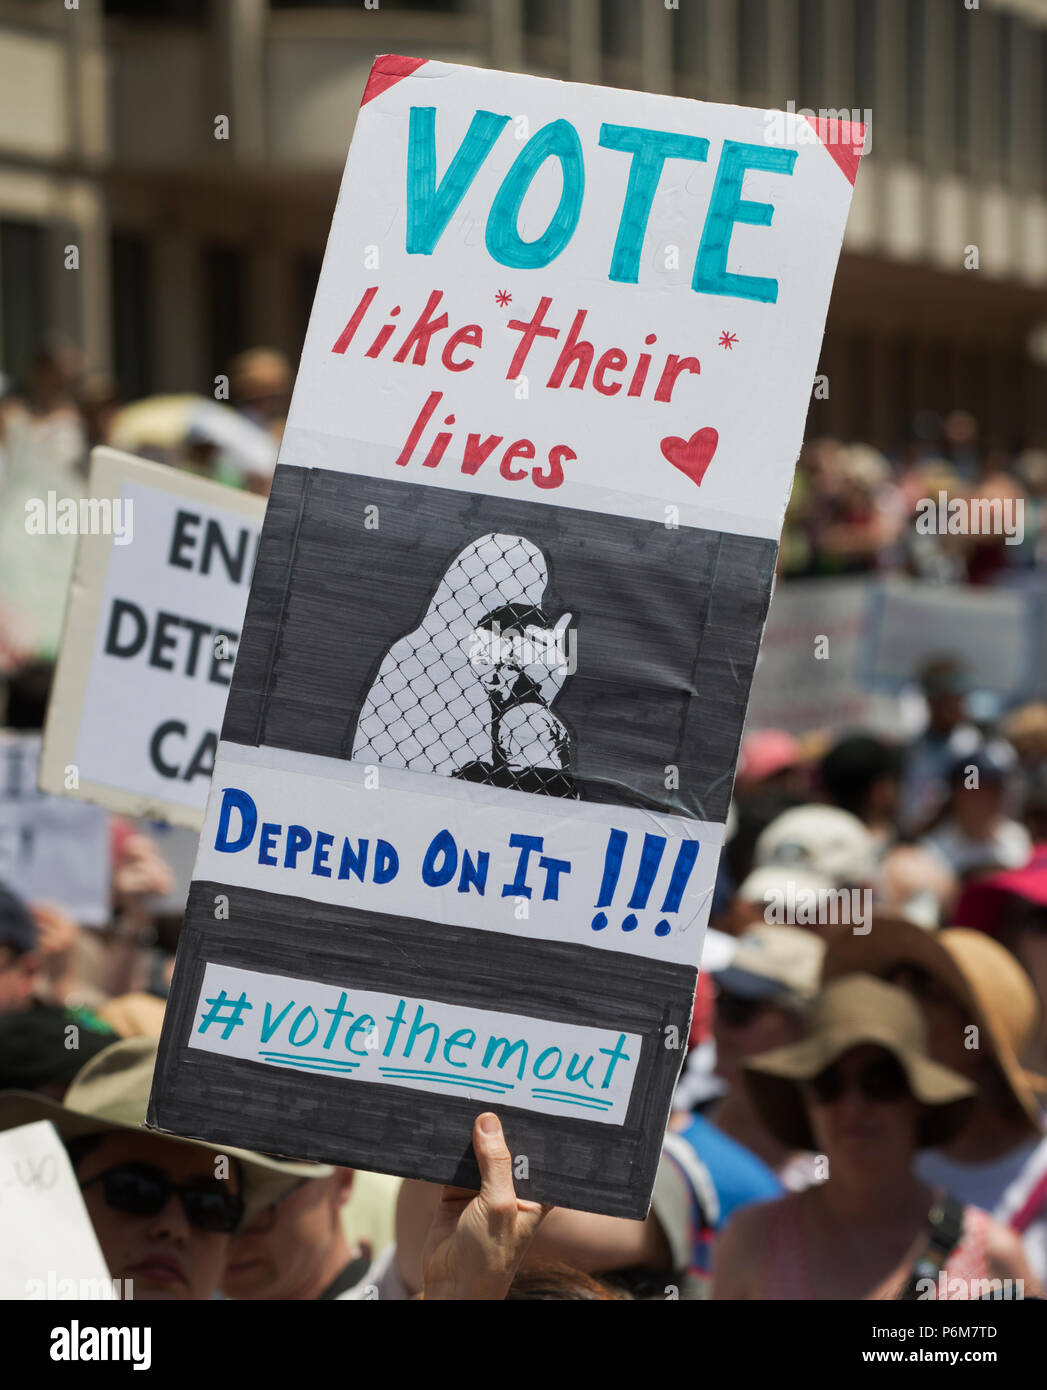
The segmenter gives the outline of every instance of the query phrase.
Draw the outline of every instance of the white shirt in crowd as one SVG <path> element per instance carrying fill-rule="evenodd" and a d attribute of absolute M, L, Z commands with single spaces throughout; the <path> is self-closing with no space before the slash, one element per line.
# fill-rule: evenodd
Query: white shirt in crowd
<path fill-rule="evenodd" d="M 991 840 L 974 839 L 966 835 L 954 822 L 947 820 L 937 829 L 922 839 L 920 844 L 943 859 L 959 877 L 973 871 L 1021 868 L 1028 862 L 1032 849 L 1032 843 L 1028 833 L 1020 823 L 1007 819 L 1002 819 Z"/>
<path fill-rule="evenodd" d="M 1047 1137 L 1037 1136 L 997 1159 L 983 1163 L 959 1162 L 936 1150 L 925 1150 L 917 1156 L 915 1170 L 918 1178 L 929 1185 L 943 1188 L 959 1201 L 982 1208 L 1006 1225 L 1020 1212 L 1039 1182 L 1047 1173 Z M 1040 1282 L 1047 1285 L 1047 1191 L 1030 1222 L 1020 1234 L 1029 1265 Z"/>

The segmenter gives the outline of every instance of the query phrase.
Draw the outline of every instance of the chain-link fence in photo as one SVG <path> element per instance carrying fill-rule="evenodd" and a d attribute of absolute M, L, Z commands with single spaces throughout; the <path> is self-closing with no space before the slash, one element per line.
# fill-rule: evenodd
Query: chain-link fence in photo
<path fill-rule="evenodd" d="M 555 620 L 541 606 L 549 579 L 545 557 L 535 545 L 520 536 L 487 533 L 462 550 L 447 569 L 418 628 L 395 642 L 384 660 L 359 716 L 352 753 L 353 760 L 413 769 L 506 788 L 564 797 L 577 796 L 571 769 L 570 732 L 551 707 L 569 672 L 566 642 L 570 613 Z"/>

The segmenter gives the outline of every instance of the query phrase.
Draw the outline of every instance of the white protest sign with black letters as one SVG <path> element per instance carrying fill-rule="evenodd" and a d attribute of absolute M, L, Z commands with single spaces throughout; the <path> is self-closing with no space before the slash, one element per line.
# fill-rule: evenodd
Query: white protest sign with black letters
<path fill-rule="evenodd" d="M 517 1191 L 542 1201 L 637 1218 L 646 1214 L 688 1026 L 748 696 L 863 132 L 808 118 L 565 83 L 404 57 L 376 60 L 354 133 L 268 507 L 185 918 L 148 1121 L 178 1134 L 477 1187 L 469 1136 L 477 1110 L 497 1105 L 513 1153 L 529 1158 Z"/>
<path fill-rule="evenodd" d="M 198 829 L 202 817 L 265 506 L 262 499 L 192 475 L 100 447 L 93 450 L 89 494 L 121 503 L 125 520 L 123 535 L 102 531 L 81 535 L 45 735 L 41 785 L 48 791 L 95 801 L 116 810 Z"/>

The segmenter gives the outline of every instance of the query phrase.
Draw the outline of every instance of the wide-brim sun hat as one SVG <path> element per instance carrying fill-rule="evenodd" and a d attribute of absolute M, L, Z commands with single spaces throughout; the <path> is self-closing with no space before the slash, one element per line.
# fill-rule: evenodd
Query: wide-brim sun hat
<path fill-rule="evenodd" d="M 879 976 L 901 964 L 922 968 L 943 986 L 977 1029 L 980 1051 L 995 1060 L 1014 1099 L 1037 1130 L 1044 1128 L 1042 1095 L 1047 1088 L 1047 1080 L 1023 1066 L 1020 1059 L 1036 1035 L 1040 1014 L 1035 988 L 1021 964 L 1006 948 L 985 933 L 967 928 L 950 927 L 931 934 L 900 918 L 874 916 L 867 935 L 840 935 L 829 944 L 823 965 L 823 983 L 860 971 Z"/>
<path fill-rule="evenodd" d="M 62 1103 L 33 1092 L 11 1090 L 0 1092 L 0 1132 L 42 1120 L 51 1120 L 63 1141 L 89 1136 L 123 1132 L 138 1133 L 232 1157 L 240 1166 L 243 1184 L 241 1193 L 245 1206 L 244 1225 L 304 1180 L 328 1177 L 334 1170 L 326 1165 L 278 1159 L 254 1152 L 145 1129 L 145 1120 L 157 1050 L 156 1038 L 134 1037 L 114 1042 L 87 1062 L 70 1085 Z"/>
<path fill-rule="evenodd" d="M 840 979 L 825 987 L 814 1003 L 808 1023 L 808 1034 L 802 1041 L 752 1057 L 744 1064 L 744 1080 L 756 1110 L 767 1129 L 790 1149 L 813 1150 L 818 1147 L 811 1127 L 804 1098 L 804 1086 L 846 1054 L 865 1044 L 886 1050 L 901 1065 L 911 1094 L 924 1107 L 917 1141 L 920 1147 L 935 1147 L 955 1136 L 968 1118 L 977 1088 L 958 1073 L 931 1060 L 927 1050 L 927 1029 L 920 1009 L 906 992 L 868 975 L 856 974 Z"/>

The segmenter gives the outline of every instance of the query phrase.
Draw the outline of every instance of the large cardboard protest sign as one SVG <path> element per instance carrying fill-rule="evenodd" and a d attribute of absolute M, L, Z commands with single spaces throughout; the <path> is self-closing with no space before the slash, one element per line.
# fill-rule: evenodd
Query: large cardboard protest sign
<path fill-rule="evenodd" d="M 830 728 L 867 728 L 890 734 L 897 732 L 900 717 L 897 699 L 882 688 L 871 689 L 865 669 L 871 614 L 877 601 L 879 580 L 864 577 L 788 580 L 776 584 L 767 619 L 750 698 L 747 729 L 779 728 L 795 734 Z"/>
<path fill-rule="evenodd" d="M 879 580 L 872 593 L 859 677 L 861 683 L 873 689 L 897 691 L 918 679 L 922 667 L 932 659 L 954 659 L 964 666 L 975 689 L 997 692 L 1014 702 L 1032 697 L 1036 689 L 1045 607 L 1045 595 L 1036 587 L 986 589 L 967 585 L 927 585 L 897 575 Z"/>
<path fill-rule="evenodd" d="M 98 508 L 99 525 L 81 532 L 45 734 L 40 786 L 57 794 L 82 798 L 116 810 L 198 829 L 202 821 L 265 505 L 262 498 L 103 447 L 92 451 L 89 496 Z M 101 524 L 107 514 L 120 524 Z"/>
<path fill-rule="evenodd" d="M 918 686 L 921 670 L 930 660 L 951 659 L 964 665 L 976 690 L 996 693 L 1016 702 L 1045 689 L 1037 678 L 1042 662 L 1045 595 L 1037 586 L 985 589 L 968 585 L 928 584 L 898 576 L 790 580 L 777 584 L 769 611 L 749 702 L 748 729 L 776 727 L 798 734 L 820 729 L 864 727 L 895 736 L 910 716 L 901 697 Z"/>
<path fill-rule="evenodd" d="M 476 1186 L 470 1126 L 481 1108 L 497 1108 L 515 1156 L 518 1190 L 541 1200 L 635 1217 L 645 1214 L 684 1045 L 742 723 L 859 151 L 798 118 L 400 58 L 380 58 L 371 73 L 343 181 L 265 522 L 198 855 L 154 1084 L 150 1123 L 187 1135 Z"/>
<path fill-rule="evenodd" d="M 45 903 L 64 909 L 81 925 L 95 927 L 107 925 L 111 917 L 109 816 L 97 807 L 77 804 L 38 790 L 41 743 L 39 734 L 0 730 L 0 882 L 30 904 Z"/>

